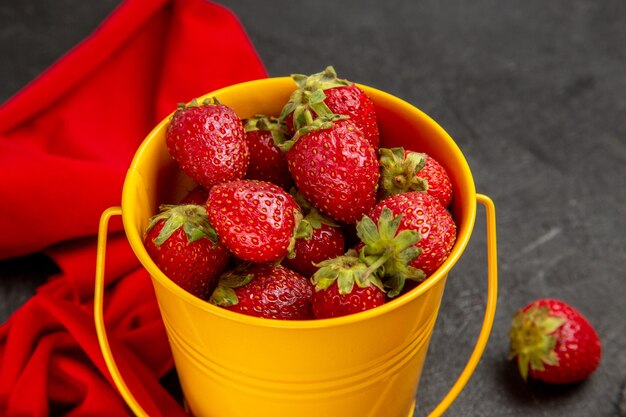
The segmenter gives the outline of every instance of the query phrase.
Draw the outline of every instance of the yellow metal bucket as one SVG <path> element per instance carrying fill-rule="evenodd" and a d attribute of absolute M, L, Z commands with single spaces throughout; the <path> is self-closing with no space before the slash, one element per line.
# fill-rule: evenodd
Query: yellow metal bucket
<path fill-rule="evenodd" d="M 168 154 L 164 140 L 167 118 L 154 128 L 136 152 L 124 183 L 121 207 L 110 208 L 103 213 L 100 225 L 95 304 L 95 320 L 102 352 L 117 387 L 131 409 L 139 416 L 146 415 L 127 387 L 116 366 L 107 341 L 102 316 L 103 281 L 107 226 L 111 216 L 121 214 L 126 235 L 138 259 L 150 273 L 188 410 L 197 417 L 405 417 L 413 415 L 418 384 L 449 271 L 460 258 L 470 238 L 475 220 L 477 202 L 484 205 L 486 214 L 488 295 L 483 325 L 473 352 L 459 378 L 431 416 L 441 415 L 455 399 L 473 372 L 485 347 L 494 318 L 497 296 L 495 210 L 490 198 L 476 193 L 471 172 L 463 155 L 455 143 L 439 125 L 421 111 L 399 98 L 366 86 L 361 86 L 374 101 L 378 114 L 382 141 L 380 146 L 391 147 L 402 146 L 431 154 L 448 169 L 455 190 L 452 211 L 458 227 L 457 241 L 447 261 L 423 283 L 408 293 L 378 308 L 345 317 L 306 321 L 279 321 L 246 316 L 214 306 L 190 295 L 171 282 L 152 262 L 142 243 L 142 235 L 150 216 L 156 212 L 159 203 L 177 201 L 191 188 Z M 243 118 L 259 113 L 277 115 L 296 85 L 289 77 L 258 80 L 231 86 L 205 95 L 216 97 Z"/>

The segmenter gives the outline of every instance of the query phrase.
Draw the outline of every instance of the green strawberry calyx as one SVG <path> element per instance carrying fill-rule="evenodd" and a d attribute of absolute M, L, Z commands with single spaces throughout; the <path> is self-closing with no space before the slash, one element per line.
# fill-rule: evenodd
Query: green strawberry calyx
<path fill-rule="evenodd" d="M 355 284 L 364 289 L 372 284 L 384 292 L 384 286 L 376 274 L 380 265 L 368 265 L 359 256 L 355 250 L 350 250 L 343 255 L 323 261 L 315 265 L 319 268 L 311 278 L 316 291 L 324 290 L 332 285 L 336 282 L 338 288 L 338 292 L 343 295 L 351 293 Z"/>
<path fill-rule="evenodd" d="M 200 102 L 197 98 L 193 98 L 189 103 L 177 103 L 177 110 L 183 110 L 189 108 L 211 105 L 217 105 L 221 103 L 217 97 L 214 96 L 205 98 Z"/>
<path fill-rule="evenodd" d="M 312 208 L 302 220 L 299 225 L 298 229 L 295 235 L 296 239 L 301 239 L 310 240 L 315 230 L 320 229 L 322 225 L 326 225 L 332 227 L 339 227 L 339 224 L 329 217 L 319 212 L 316 208 Z"/>
<path fill-rule="evenodd" d="M 283 152 L 288 152 L 297 141 L 301 137 L 309 133 L 320 130 L 324 130 L 332 128 L 335 122 L 341 120 L 348 119 L 350 116 L 344 115 L 334 114 L 323 101 L 326 96 L 321 90 L 312 93 L 308 92 L 302 92 L 306 96 L 310 96 L 310 100 L 304 105 L 298 105 L 293 112 L 294 114 L 294 124 L 295 134 L 289 139 L 285 140 L 277 145 Z M 281 121 L 283 119 L 281 114 Z"/>
<path fill-rule="evenodd" d="M 426 158 L 425 154 L 416 152 L 405 152 L 404 148 L 399 147 L 395 148 L 380 148 L 381 180 L 381 187 L 386 197 L 397 194 L 413 191 L 425 191 L 429 188 L 427 180 L 417 176 L 417 173 L 424 167 Z"/>
<path fill-rule="evenodd" d="M 312 75 L 292 74 L 292 78 L 298 87 L 291 95 L 289 100 L 282 110 L 279 119 L 284 122 L 291 113 L 293 119 L 294 137 L 278 145 L 286 152 L 301 136 L 316 130 L 331 128 L 335 121 L 349 118 L 349 116 L 333 114 L 324 101 L 327 97 L 323 90 L 331 88 L 351 85 L 352 83 L 343 79 L 339 79 L 333 67 L 329 66 L 323 71 Z"/>
<path fill-rule="evenodd" d="M 279 118 L 272 116 L 268 116 L 260 114 L 257 114 L 252 117 L 245 120 L 244 126 L 245 132 L 262 131 L 266 131 L 271 133 L 274 142 L 277 146 L 283 143 L 287 140 L 288 133 L 284 123 Z"/>
<path fill-rule="evenodd" d="M 325 90 L 331 88 L 343 86 L 348 86 L 352 84 L 349 80 L 338 78 L 336 71 L 333 66 L 328 66 L 322 71 L 311 75 L 295 74 L 290 75 L 300 90 Z"/>
<path fill-rule="evenodd" d="M 529 369 L 536 371 L 544 371 L 545 365 L 558 366 L 558 356 L 555 350 L 557 340 L 554 334 L 568 319 L 551 315 L 550 309 L 546 306 L 533 305 L 526 311 L 519 310 L 513 318 L 512 325 L 509 333 L 510 343 L 509 359 L 517 359 L 518 368 L 523 379 L 527 380 Z"/>
<path fill-rule="evenodd" d="M 246 272 L 251 264 L 248 263 L 244 263 L 222 274 L 219 279 L 218 283 L 209 300 L 210 303 L 219 306 L 226 307 L 238 304 L 238 298 L 234 289 L 242 287 L 251 282 L 254 278 L 254 274 L 248 273 Z"/>
<path fill-rule="evenodd" d="M 146 231 L 150 230 L 158 223 L 163 220 L 164 224 L 158 236 L 154 239 L 154 243 L 159 247 L 168 240 L 175 231 L 182 227 L 186 235 L 188 242 L 191 243 L 203 238 L 207 238 L 216 246 L 218 242 L 218 237 L 208 218 L 207 212 L 204 206 L 192 204 L 183 204 L 179 205 L 161 205 L 159 208 L 159 213 L 150 218 Z"/>
<path fill-rule="evenodd" d="M 293 211 L 294 221 L 294 225 L 293 229 L 292 234 L 289 241 L 287 251 L 287 258 L 295 258 L 295 249 L 296 241 L 299 237 L 300 230 L 300 226 L 303 221 L 303 216 L 299 209 L 294 209 Z"/>
<path fill-rule="evenodd" d="M 300 193 L 293 187 L 291 188 L 290 193 L 300 208 L 299 216 L 296 215 L 296 219 L 295 220 L 297 225 L 294 229 L 294 233 L 290 242 L 287 258 L 292 259 L 296 257 L 295 245 L 298 239 L 310 240 L 312 237 L 315 230 L 320 229 L 324 225 L 332 227 L 340 227 L 340 225 L 331 218 L 321 213 Z M 302 213 L 306 213 L 304 217 Z"/>
<path fill-rule="evenodd" d="M 364 216 L 356 225 L 357 234 L 364 245 L 360 251 L 360 258 L 368 265 L 381 265 L 379 274 L 382 278 L 388 296 L 392 298 L 400 294 L 407 279 L 411 279 L 420 282 L 426 278 L 425 273 L 421 270 L 408 265 L 421 254 L 421 249 L 414 245 L 421 239 L 421 235 L 417 230 L 407 229 L 398 232 L 402 216 L 401 214 L 394 217 L 392 212 L 388 207 L 384 207 L 378 220 L 378 225 L 369 216 Z"/>
<path fill-rule="evenodd" d="M 290 193 L 300 208 L 304 216 L 301 221 L 296 232 L 295 237 L 297 239 L 301 239 L 310 240 L 313 234 L 314 230 L 320 229 L 324 225 L 332 227 L 341 227 L 338 223 L 331 218 L 321 213 L 299 192 L 293 187 L 291 188 Z"/>

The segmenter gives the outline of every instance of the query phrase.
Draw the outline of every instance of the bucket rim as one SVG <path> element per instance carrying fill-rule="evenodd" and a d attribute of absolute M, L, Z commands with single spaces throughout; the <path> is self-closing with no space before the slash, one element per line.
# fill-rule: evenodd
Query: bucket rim
<path fill-rule="evenodd" d="M 145 249 L 142 236 L 135 226 L 134 221 L 124 209 L 124 201 L 131 201 L 134 197 L 133 187 L 140 183 L 144 185 L 140 174 L 137 168 L 146 150 L 168 123 L 174 111 L 162 119 L 146 136 L 135 153 L 127 172 L 122 191 L 122 219 L 125 233 L 135 255 L 154 281 L 190 305 L 225 319 L 257 327 L 288 329 L 311 329 L 344 326 L 378 317 L 398 308 L 420 297 L 447 276 L 450 271 L 460 258 L 468 244 L 474 227 L 476 212 L 476 195 L 475 184 L 467 160 L 454 140 L 436 121 L 417 107 L 394 95 L 367 85 L 355 83 L 367 93 L 388 101 L 399 107 L 409 108 L 435 129 L 442 139 L 446 141 L 467 183 L 465 191 L 468 201 L 464 203 L 465 220 L 462 231 L 457 230 L 456 241 L 449 256 L 439 268 L 424 281 L 406 293 L 375 308 L 361 312 L 334 318 L 303 320 L 285 320 L 256 317 L 234 312 L 212 304 L 189 293 L 170 280 L 154 263 Z M 210 97 L 216 97 L 236 89 L 247 88 L 255 85 L 269 83 L 294 83 L 290 76 L 266 78 L 243 82 L 218 89 L 198 97 L 198 101 Z"/>

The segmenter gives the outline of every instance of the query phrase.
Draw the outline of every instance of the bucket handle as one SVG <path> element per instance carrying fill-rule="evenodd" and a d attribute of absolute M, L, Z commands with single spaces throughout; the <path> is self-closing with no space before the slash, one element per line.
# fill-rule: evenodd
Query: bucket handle
<path fill-rule="evenodd" d="M 497 254 L 495 206 L 490 198 L 482 194 L 476 194 L 476 200 L 485 207 L 486 220 L 488 278 L 488 289 L 486 309 L 481 330 L 472 353 L 464 369 L 455 383 L 434 410 L 427 417 L 439 417 L 448 409 L 466 385 L 480 360 L 486 346 L 494 320 L 497 301 Z M 117 388 L 130 409 L 139 417 L 148 417 L 148 415 L 131 393 L 121 375 L 113 357 L 107 338 L 103 315 L 104 271 L 108 225 L 110 218 L 115 215 L 122 215 L 122 210 L 120 206 L 108 208 L 103 213 L 99 222 L 96 267 L 94 302 L 94 320 L 99 343 L 106 365 Z"/>
<path fill-rule="evenodd" d="M 487 252 L 488 276 L 488 290 L 486 306 L 482 327 L 477 340 L 473 351 L 464 369 L 454 384 L 445 396 L 428 417 L 439 417 L 448 409 L 460 393 L 470 378 L 480 360 L 486 346 L 492 327 L 495 315 L 497 300 L 497 256 L 495 204 L 488 196 L 481 194 L 476 194 L 476 200 L 485 207 L 486 219 Z"/>
<path fill-rule="evenodd" d="M 94 319 L 99 345 L 107 367 L 115 384 L 126 403 L 137 417 L 148 417 L 148 415 L 134 397 L 128 388 L 120 373 L 112 354 L 107 337 L 103 314 L 104 274 L 107 235 L 108 233 L 108 224 L 111 217 L 115 215 L 122 215 L 122 210 L 120 206 L 107 208 L 102 214 L 100 219 L 98 233 L 95 283 L 94 300 Z"/>

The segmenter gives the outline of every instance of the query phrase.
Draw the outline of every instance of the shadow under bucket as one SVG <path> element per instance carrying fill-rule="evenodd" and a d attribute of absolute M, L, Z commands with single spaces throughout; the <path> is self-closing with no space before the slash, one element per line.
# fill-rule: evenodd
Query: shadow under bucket
<path fill-rule="evenodd" d="M 381 135 L 381 147 L 405 147 L 430 154 L 447 169 L 455 189 L 451 210 L 457 225 L 457 240 L 449 258 L 431 277 L 410 292 L 374 309 L 353 315 L 330 319 L 305 321 L 283 321 L 258 318 L 235 313 L 207 303 L 187 293 L 172 282 L 156 267 L 145 250 L 142 239 L 149 218 L 155 214 L 160 203 L 179 201 L 193 186 L 169 156 L 165 144 L 165 132 L 169 118 L 165 119 L 147 136 L 134 157 L 124 184 L 121 207 L 108 209 L 102 216 L 96 283 L 96 325 L 104 357 L 121 394 L 136 414 L 146 415 L 124 383 L 109 349 L 102 319 L 102 283 L 106 229 L 110 216 L 121 214 L 126 235 L 137 257 L 150 274 L 188 409 L 194 416 L 223 417 L 405 417 L 412 416 L 420 377 L 448 273 L 462 255 L 473 230 L 477 202 L 485 205 L 487 217 L 488 289 L 486 314 L 476 346 L 465 369 L 449 393 L 431 415 L 440 415 L 452 403 L 471 375 L 484 350 L 495 314 L 497 275 L 494 206 L 489 198 L 476 193 L 472 175 L 464 157 L 455 143 L 441 127 L 417 108 L 387 93 L 360 85 L 375 103 Z M 281 77 L 242 83 L 207 94 L 234 109 L 242 119 L 258 113 L 277 115 L 296 87 L 290 77 Z"/>

